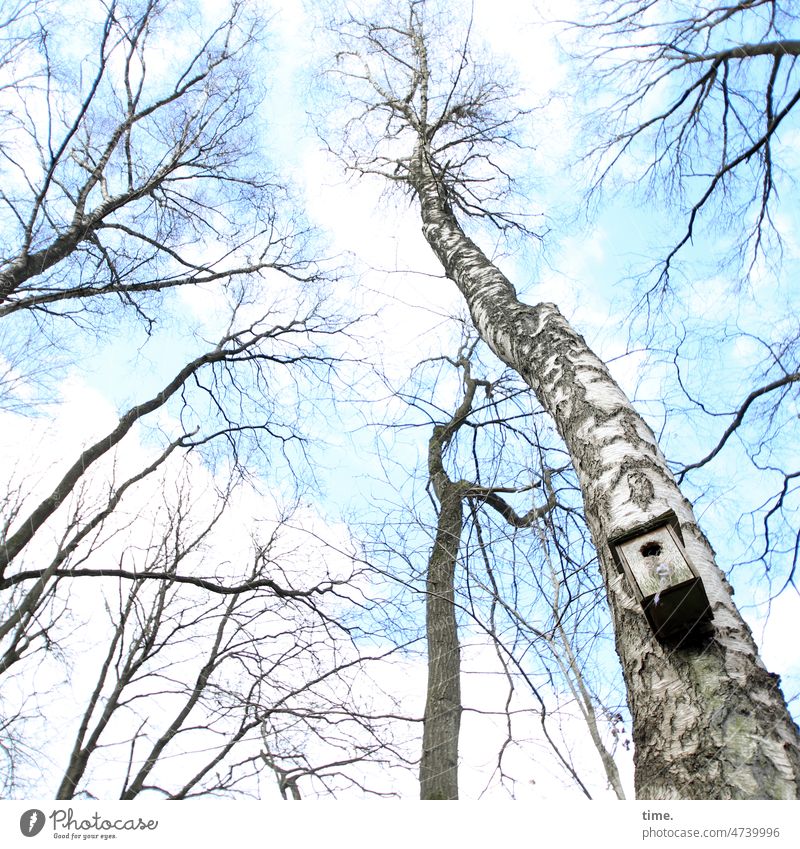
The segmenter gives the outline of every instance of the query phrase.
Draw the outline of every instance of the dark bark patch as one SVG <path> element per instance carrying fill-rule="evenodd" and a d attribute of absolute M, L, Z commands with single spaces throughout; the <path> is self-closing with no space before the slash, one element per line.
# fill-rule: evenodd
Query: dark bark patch
<path fill-rule="evenodd" d="M 636 471 L 628 474 L 627 479 L 630 495 L 630 500 L 638 507 L 643 510 L 648 509 L 655 496 L 655 491 L 652 483 L 647 475 L 640 471 Z"/>

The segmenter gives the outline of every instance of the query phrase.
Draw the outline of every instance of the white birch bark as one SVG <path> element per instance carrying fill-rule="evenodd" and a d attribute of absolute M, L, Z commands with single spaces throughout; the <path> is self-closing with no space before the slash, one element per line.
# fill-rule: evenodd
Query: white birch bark
<path fill-rule="evenodd" d="M 633 720 L 637 797 L 652 799 L 788 799 L 800 796 L 800 741 L 776 678 L 764 668 L 749 629 L 733 603 L 731 588 L 716 564 L 714 554 L 666 464 L 652 432 L 632 406 L 603 363 L 552 304 L 521 304 L 511 283 L 464 233 L 443 197 L 423 144 L 417 145 L 409 179 L 420 200 L 424 236 L 465 299 L 478 332 L 497 356 L 522 376 L 552 418 L 569 451 L 581 485 L 586 516 L 599 555 Z M 688 554 L 706 589 L 714 615 L 713 634 L 702 647 L 668 649 L 654 638 L 636 599 L 613 564 L 607 539 L 669 509 L 678 515 Z"/>

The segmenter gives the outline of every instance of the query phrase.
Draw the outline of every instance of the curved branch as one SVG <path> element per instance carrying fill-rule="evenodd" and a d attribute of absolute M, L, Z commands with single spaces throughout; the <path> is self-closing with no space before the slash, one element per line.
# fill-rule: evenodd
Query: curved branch
<path fill-rule="evenodd" d="M 503 491 L 521 492 L 535 487 L 534 486 L 513 490 L 507 488 L 471 487 L 467 493 L 467 497 L 474 498 L 487 504 L 502 516 L 508 523 L 517 528 L 529 527 L 555 508 L 557 502 L 555 492 L 551 484 L 552 469 L 545 469 L 543 476 L 545 487 L 549 493 L 544 505 L 533 507 L 522 516 L 518 515 L 511 506 L 496 493 Z"/>
<path fill-rule="evenodd" d="M 702 467 L 712 460 L 722 449 L 730 437 L 741 424 L 747 411 L 754 401 L 763 395 L 787 385 L 800 381 L 800 373 L 793 373 L 779 379 L 750 393 L 736 412 L 733 420 L 726 430 L 715 448 L 704 458 L 683 468 L 677 476 L 678 483 L 682 482 L 686 474 L 691 470 Z"/>
<path fill-rule="evenodd" d="M 219 595 L 235 595 L 268 587 L 279 598 L 305 598 L 333 591 L 335 587 L 346 584 L 348 580 L 333 580 L 306 590 L 287 589 L 268 578 L 256 579 L 232 586 L 225 586 L 211 580 L 185 575 L 178 575 L 171 572 L 140 572 L 122 569 L 98 569 L 79 568 L 75 569 L 33 570 L 24 571 L 0 581 L 0 591 L 25 581 L 40 579 L 46 573 L 50 576 L 58 578 L 105 577 L 119 578 L 132 581 L 149 580 L 164 581 L 191 585 Z"/>

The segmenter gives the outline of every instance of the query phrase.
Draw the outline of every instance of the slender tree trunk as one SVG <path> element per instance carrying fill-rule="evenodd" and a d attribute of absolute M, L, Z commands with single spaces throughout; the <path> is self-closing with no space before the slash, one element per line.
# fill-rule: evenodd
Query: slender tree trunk
<path fill-rule="evenodd" d="M 444 467 L 444 455 L 451 441 L 465 421 L 471 409 L 477 385 L 487 383 L 471 378 L 468 358 L 460 357 L 459 362 L 464 374 L 464 397 L 448 423 L 435 425 L 428 444 L 428 476 L 440 506 L 434 545 L 429 557 L 426 590 L 426 631 L 428 655 L 428 679 L 423 734 L 423 747 L 420 764 L 420 796 L 422 800 L 458 800 L 458 750 L 461 712 L 460 671 L 460 650 L 456 618 L 454 584 L 463 523 L 463 500 L 470 485 L 466 481 L 451 481 Z"/>
<path fill-rule="evenodd" d="M 637 797 L 655 799 L 788 799 L 800 796 L 800 740 L 775 677 L 763 667 L 750 631 L 732 601 L 732 591 L 715 562 L 714 553 L 698 526 L 689 502 L 683 497 L 650 430 L 600 361 L 553 304 L 526 305 L 520 302 L 512 285 L 460 228 L 429 165 L 429 151 L 419 144 L 409 178 L 420 199 L 424 236 L 467 302 L 477 330 L 496 355 L 524 378 L 551 416 L 570 453 L 581 486 L 586 516 L 596 547 L 606 588 L 633 721 Z M 656 641 L 636 601 L 612 562 L 607 539 L 669 509 L 678 516 L 688 553 L 705 586 L 714 615 L 714 633 L 702 647 L 667 648 Z"/>
<path fill-rule="evenodd" d="M 593 743 L 602 763 L 609 785 L 618 799 L 625 800 L 625 795 L 617 764 L 602 739 L 592 697 L 586 686 L 579 664 L 572 650 L 571 641 L 559 624 L 557 630 L 560 647 L 554 652 L 570 689 L 586 724 Z M 562 651 L 565 659 L 561 659 Z"/>
<path fill-rule="evenodd" d="M 446 482 L 439 495 L 440 510 L 434 546 L 429 559 L 427 580 L 426 619 L 428 654 L 428 678 L 423 737 L 423 748 L 420 766 L 420 798 L 424 800 L 458 800 L 457 764 L 461 709 L 460 680 L 460 652 L 454 602 L 454 578 L 462 526 L 462 495 L 457 484 Z"/>

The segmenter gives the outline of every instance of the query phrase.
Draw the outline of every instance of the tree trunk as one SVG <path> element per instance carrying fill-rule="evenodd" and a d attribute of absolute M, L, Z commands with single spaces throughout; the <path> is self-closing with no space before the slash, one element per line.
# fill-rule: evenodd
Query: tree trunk
<path fill-rule="evenodd" d="M 437 493 L 440 501 L 440 510 L 435 541 L 428 565 L 426 608 L 426 625 L 428 652 L 428 678 L 423 737 L 423 747 L 420 765 L 420 799 L 425 800 L 458 800 L 457 764 L 461 709 L 460 682 L 460 655 L 454 601 L 454 577 L 462 526 L 462 496 L 458 485 L 448 481 Z"/>
<path fill-rule="evenodd" d="M 600 361 L 553 304 L 526 305 L 520 302 L 512 285 L 460 228 L 429 165 L 429 152 L 420 145 L 416 150 L 410 180 L 420 199 L 424 236 L 468 304 L 476 329 L 495 354 L 524 378 L 552 418 L 569 451 L 580 482 L 586 516 L 599 555 L 633 720 L 637 797 L 652 799 L 790 799 L 800 795 L 800 740 L 777 681 L 763 666 L 749 629 L 733 603 L 731 588 L 716 565 L 713 551 L 696 523 L 690 503 L 683 497 L 650 430 Z M 607 539 L 669 510 L 678 516 L 688 554 L 703 582 L 714 614 L 714 631 L 702 647 L 666 648 L 655 639 L 638 604 L 612 561 Z"/>
<path fill-rule="evenodd" d="M 429 556 L 426 589 L 426 632 L 428 655 L 428 680 L 423 732 L 423 744 L 420 765 L 420 799 L 425 800 L 458 800 L 458 752 L 461 710 L 460 673 L 460 649 L 457 626 L 454 584 L 463 523 L 463 500 L 469 487 L 466 481 L 452 481 L 445 470 L 444 455 L 450 443 L 470 413 L 477 386 L 487 384 L 471 377 L 469 359 L 460 355 L 458 364 L 463 370 L 464 396 L 448 423 L 435 425 L 428 444 L 428 477 L 440 506 L 434 545 Z"/>

